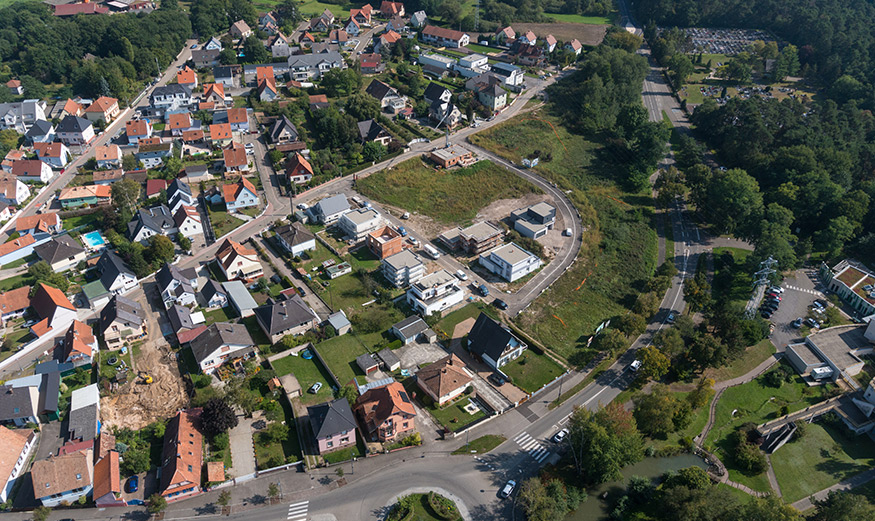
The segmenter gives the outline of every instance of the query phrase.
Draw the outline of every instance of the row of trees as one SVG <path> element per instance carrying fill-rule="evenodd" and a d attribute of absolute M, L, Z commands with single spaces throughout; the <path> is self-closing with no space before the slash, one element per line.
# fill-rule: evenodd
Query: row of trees
<path fill-rule="evenodd" d="M 124 100 L 132 95 L 143 80 L 155 75 L 160 67 L 165 67 L 171 62 L 192 32 L 188 17 L 181 14 L 173 2 L 162 2 L 159 9 L 150 13 L 126 14 L 98 16 L 57 17 L 52 15 L 49 7 L 43 3 L 20 2 L 0 10 L 0 61 L 9 66 L 12 73 L 22 79 L 26 96 L 41 98 L 46 95 L 43 84 L 56 83 L 72 85 L 72 89 L 62 89 L 61 96 L 72 96 L 74 92 L 83 96 L 109 95 Z M 94 57 L 86 59 L 86 54 Z"/>

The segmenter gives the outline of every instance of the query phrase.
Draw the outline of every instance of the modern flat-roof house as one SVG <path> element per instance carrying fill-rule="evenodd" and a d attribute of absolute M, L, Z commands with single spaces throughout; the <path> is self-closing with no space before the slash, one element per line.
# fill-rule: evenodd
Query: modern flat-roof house
<path fill-rule="evenodd" d="M 454 48 L 467 46 L 470 42 L 469 35 L 460 31 L 438 27 L 427 24 L 422 32 L 421 37 L 424 42 Z"/>
<path fill-rule="evenodd" d="M 506 327 L 482 313 L 478 317 L 467 338 L 467 350 L 476 355 L 488 365 L 494 369 L 498 369 L 520 356 L 527 346 Z"/>
<path fill-rule="evenodd" d="M 316 249 L 315 235 L 298 223 L 294 223 L 280 226 L 274 229 L 277 239 L 280 245 L 294 256 L 299 256 L 304 252 Z"/>
<path fill-rule="evenodd" d="M 95 439 L 99 432 L 99 413 L 100 409 L 98 384 L 95 383 L 72 391 L 70 401 L 70 407 L 68 433 L 68 440 L 88 441 Z"/>
<path fill-rule="evenodd" d="M 346 398 L 338 398 L 338 399 L 307 408 L 310 421 L 320 454 L 322 454 L 356 445 L 356 424 L 354 416 Z"/>
<path fill-rule="evenodd" d="M 815 380 L 828 379 L 832 381 L 843 379 L 847 381 L 861 372 L 865 364 L 863 357 L 872 353 L 875 346 L 875 321 L 871 321 L 867 324 L 858 324 L 830 327 L 809 335 L 803 342 L 788 345 L 785 353 L 788 360 L 802 376 Z"/>
<path fill-rule="evenodd" d="M 429 65 L 437 68 L 448 71 L 453 69 L 458 60 L 444 55 L 433 53 L 422 53 L 417 59 L 422 66 Z"/>
<path fill-rule="evenodd" d="M 546 235 L 547 231 L 552 230 L 555 224 L 556 208 L 546 202 L 542 202 L 525 208 L 521 208 L 512 212 L 510 217 L 514 225 L 514 229 L 523 236 L 536 239 Z"/>
<path fill-rule="evenodd" d="M 381 270 L 385 278 L 396 287 L 405 287 L 419 281 L 425 275 L 425 265 L 419 257 L 409 250 L 405 249 L 397 253 L 382 259 L 381 264 Z"/>
<path fill-rule="evenodd" d="M 460 396 L 471 383 L 473 379 L 466 369 L 466 364 L 454 354 L 451 354 L 421 369 L 415 374 L 417 386 L 433 399 L 436 405 L 441 406 Z"/>
<path fill-rule="evenodd" d="M 200 419 L 201 409 L 189 409 L 177 413 L 167 424 L 164 437 L 160 478 L 157 491 L 169 501 L 197 494 L 201 491 L 200 486 L 202 480 L 203 450 L 203 438 L 200 428 Z"/>
<path fill-rule="evenodd" d="M 444 168 L 449 168 L 456 165 L 467 166 L 473 163 L 473 153 L 466 148 L 460 145 L 452 145 L 447 148 L 439 148 L 431 152 L 429 156 L 432 161 Z"/>
<path fill-rule="evenodd" d="M 327 226 L 336 222 L 344 214 L 350 211 L 349 203 L 345 195 L 341 193 L 323 199 L 311 208 L 313 214 L 317 221 Z"/>
<path fill-rule="evenodd" d="M 412 315 L 391 326 L 390 332 L 401 341 L 405 345 L 414 343 L 420 338 L 430 341 L 431 330 L 422 318 L 416 315 Z"/>
<path fill-rule="evenodd" d="M 238 280 L 234 280 L 221 284 L 224 290 L 228 301 L 241 317 L 245 317 L 252 316 L 258 305 L 253 298 L 244 284 Z"/>
<path fill-rule="evenodd" d="M 541 259 L 514 243 L 510 243 L 480 254 L 478 261 L 480 265 L 510 282 L 514 282 L 539 269 L 542 263 Z"/>
<path fill-rule="evenodd" d="M 438 311 L 442 312 L 464 301 L 465 295 L 465 290 L 457 285 L 458 279 L 445 270 L 441 269 L 422 278 L 411 285 L 406 294 L 407 302 L 413 307 L 414 311 L 426 316 Z"/>
<path fill-rule="evenodd" d="M 405 249 L 405 240 L 397 230 L 391 226 L 384 226 L 369 233 L 366 238 L 366 245 L 375 256 L 380 259 L 384 259 L 400 252 Z"/>
<path fill-rule="evenodd" d="M 229 358 L 236 358 L 247 355 L 253 350 L 255 344 L 244 324 L 222 323 L 213 323 L 203 332 L 190 342 L 191 350 L 203 374 L 211 374 Z"/>
<path fill-rule="evenodd" d="M 9 498 L 18 477 L 22 474 L 36 440 L 36 435 L 32 429 L 9 429 L 0 425 L 0 502 L 5 503 Z"/>
<path fill-rule="evenodd" d="M 263 269 L 258 259 L 256 251 L 245 247 L 239 243 L 230 239 L 225 239 L 224 243 L 217 249 L 216 259 L 221 270 L 228 280 L 241 280 L 246 282 L 250 282 L 264 275 Z"/>
<path fill-rule="evenodd" d="M 50 456 L 49 459 L 34 462 L 31 472 L 35 500 L 47 507 L 56 507 L 63 503 L 70 504 L 82 497 L 90 495 L 93 487 L 93 452 L 90 448 L 59 456 Z"/>
<path fill-rule="evenodd" d="M 135 338 L 146 333 L 145 324 L 145 314 L 143 308 L 138 302 L 116 294 L 100 311 L 99 326 L 104 336 L 104 341 L 109 349 L 118 349 L 126 339 L 131 337 Z"/>
<path fill-rule="evenodd" d="M 825 264 L 820 268 L 820 275 L 826 282 L 828 288 L 834 292 L 858 312 L 859 316 L 863 317 L 875 314 L 875 273 L 862 264 L 855 261 L 846 260 L 829 269 Z"/>
<path fill-rule="evenodd" d="M 501 244 L 502 240 L 502 231 L 498 228 L 489 223 L 485 222 L 476 223 L 464 229 L 460 228 L 451 229 L 439 235 L 438 239 L 451 249 L 465 252 L 470 255 L 477 255 L 481 253 L 492 249 Z"/>
<path fill-rule="evenodd" d="M 389 442 L 403 438 L 415 429 L 415 419 L 416 413 L 412 401 L 400 383 L 392 382 L 387 385 L 368 389 L 357 399 L 355 410 L 367 432 L 367 437 L 372 441 Z"/>
<path fill-rule="evenodd" d="M 384 222 L 382 216 L 375 210 L 371 208 L 360 208 L 348 212 L 342 215 L 338 220 L 337 225 L 345 234 L 347 239 L 355 241 L 357 243 L 365 239 L 369 233 L 373 232 L 382 227 Z"/>
<path fill-rule="evenodd" d="M 320 320 L 314 311 L 296 294 L 290 298 L 279 302 L 262 306 L 255 309 L 255 314 L 258 324 L 273 343 L 278 343 L 285 335 L 299 335 L 316 327 Z"/>

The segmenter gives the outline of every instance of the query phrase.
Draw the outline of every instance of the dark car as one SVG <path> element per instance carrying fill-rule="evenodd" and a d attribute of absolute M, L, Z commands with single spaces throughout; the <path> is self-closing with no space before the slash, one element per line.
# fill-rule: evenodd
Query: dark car
<path fill-rule="evenodd" d="M 765 305 L 764 305 L 762 309 L 767 310 L 769 310 L 773 312 L 777 310 L 779 306 L 777 303 L 770 303 Z"/>
<path fill-rule="evenodd" d="M 493 303 L 494 306 L 502 310 L 504 310 L 508 309 L 508 307 L 507 303 L 500 299 L 496 299 Z"/>
<path fill-rule="evenodd" d="M 761 316 L 766 319 L 769 319 L 772 315 L 773 314 L 772 311 L 767 310 L 763 310 L 765 311 L 762 311 Z"/>
<path fill-rule="evenodd" d="M 297 290 L 298 294 L 302 297 L 306 296 L 307 294 L 304 288 L 302 287 L 298 287 Z"/>
<path fill-rule="evenodd" d="M 131 493 L 137 491 L 139 487 L 139 477 L 136 475 L 129 477 L 126 484 L 126 488 L 127 492 Z"/>
<path fill-rule="evenodd" d="M 503 385 L 504 385 L 505 381 L 504 378 L 500 375 L 496 373 L 491 373 L 488 378 L 490 382 L 499 387 Z"/>

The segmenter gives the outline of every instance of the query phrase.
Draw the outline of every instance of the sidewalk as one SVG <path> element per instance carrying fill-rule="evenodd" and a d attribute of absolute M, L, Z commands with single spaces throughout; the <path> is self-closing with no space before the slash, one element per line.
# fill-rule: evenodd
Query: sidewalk
<path fill-rule="evenodd" d="M 792 503 L 792 506 L 801 512 L 803 512 L 813 507 L 812 497 L 816 501 L 822 501 L 828 496 L 830 492 L 837 491 L 847 491 L 869 482 L 875 479 L 875 468 L 856 475 L 846 480 L 842 481 L 837 484 L 817 492 L 808 497 Z"/>

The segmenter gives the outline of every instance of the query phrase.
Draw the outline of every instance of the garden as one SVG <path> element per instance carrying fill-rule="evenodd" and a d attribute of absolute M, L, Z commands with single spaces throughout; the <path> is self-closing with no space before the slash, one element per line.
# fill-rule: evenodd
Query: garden
<path fill-rule="evenodd" d="M 271 362 L 278 377 L 292 373 L 298 381 L 302 390 L 301 402 L 305 405 L 313 405 L 327 401 L 333 397 L 332 387 L 333 383 L 328 370 L 324 368 L 315 356 L 310 359 L 306 359 L 302 356 L 290 355 Z M 309 392 L 310 387 L 317 382 L 322 383 L 322 387 L 315 393 Z"/>
<path fill-rule="evenodd" d="M 244 221 L 235 217 L 228 212 L 220 205 L 208 205 L 209 220 L 213 230 L 214 236 L 218 239 L 222 237 L 226 234 L 244 224 Z"/>
<path fill-rule="evenodd" d="M 527 393 L 533 393 L 565 372 L 560 365 L 547 355 L 537 353 L 530 347 L 520 357 L 501 367 L 502 371 L 512 378 L 512 383 Z"/>
<path fill-rule="evenodd" d="M 398 503 L 394 505 L 386 519 L 388 521 L 456 521 L 462 519 L 454 502 L 433 492 L 425 494 L 413 494 L 399 498 Z"/>

